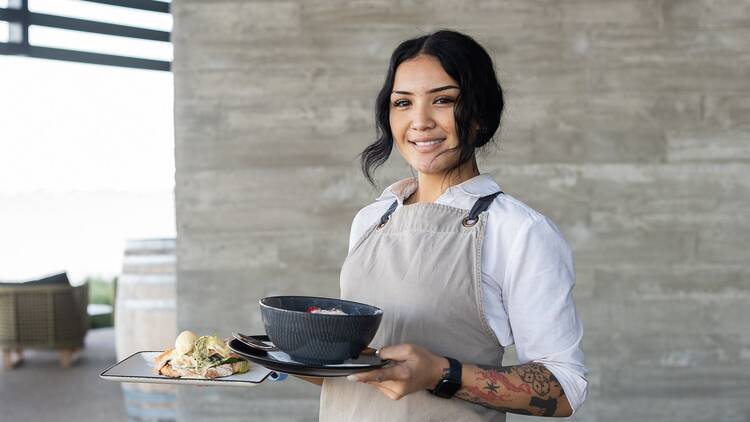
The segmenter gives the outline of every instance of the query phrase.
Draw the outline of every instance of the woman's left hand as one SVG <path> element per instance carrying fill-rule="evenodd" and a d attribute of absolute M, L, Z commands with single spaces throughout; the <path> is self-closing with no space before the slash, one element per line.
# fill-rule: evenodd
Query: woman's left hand
<path fill-rule="evenodd" d="M 373 385 L 391 399 L 397 400 L 416 391 L 434 388 L 442 377 L 443 369 L 449 366 L 448 360 L 434 354 L 422 347 L 411 344 L 402 344 L 381 348 L 378 355 L 381 359 L 389 359 L 396 363 L 384 368 L 348 376 L 348 380 L 364 382 Z"/>

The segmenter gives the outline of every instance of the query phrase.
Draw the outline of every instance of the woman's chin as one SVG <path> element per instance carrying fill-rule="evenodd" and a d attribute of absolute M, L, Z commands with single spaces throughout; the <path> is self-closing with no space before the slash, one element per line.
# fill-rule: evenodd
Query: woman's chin
<path fill-rule="evenodd" d="M 436 157 L 436 155 L 432 155 L 419 157 L 410 157 L 409 163 L 412 168 L 419 173 L 433 175 L 442 175 L 446 173 L 451 163 L 447 156 L 450 154 L 445 154 L 442 156 Z"/>
<path fill-rule="evenodd" d="M 441 176 L 445 174 L 447 170 L 443 167 L 439 166 L 434 166 L 424 165 L 420 166 L 418 165 L 416 166 L 412 165 L 413 169 L 417 172 L 421 174 L 433 176 Z"/>

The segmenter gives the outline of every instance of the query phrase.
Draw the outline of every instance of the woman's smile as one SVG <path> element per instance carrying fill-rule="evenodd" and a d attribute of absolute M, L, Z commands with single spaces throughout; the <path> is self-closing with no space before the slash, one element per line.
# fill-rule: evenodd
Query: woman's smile
<path fill-rule="evenodd" d="M 446 138 L 416 138 L 408 141 L 416 151 L 422 153 L 430 153 L 439 149 Z"/>

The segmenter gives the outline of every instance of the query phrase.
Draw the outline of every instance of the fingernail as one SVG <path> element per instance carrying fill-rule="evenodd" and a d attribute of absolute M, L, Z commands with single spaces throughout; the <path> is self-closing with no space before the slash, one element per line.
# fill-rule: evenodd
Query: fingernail
<path fill-rule="evenodd" d="M 345 378 L 347 378 L 347 380 L 352 381 L 358 381 L 358 377 L 357 376 L 352 374 L 353 375 L 349 375 Z"/>

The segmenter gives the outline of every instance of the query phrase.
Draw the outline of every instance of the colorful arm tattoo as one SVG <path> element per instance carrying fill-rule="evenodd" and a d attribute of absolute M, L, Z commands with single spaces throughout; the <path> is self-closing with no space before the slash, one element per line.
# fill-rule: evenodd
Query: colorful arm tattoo
<path fill-rule="evenodd" d="M 554 375 L 541 364 L 530 363 L 508 367 L 495 367 L 480 365 L 464 365 L 462 380 L 462 388 L 456 393 L 455 397 L 497 410 L 505 412 L 527 415 L 550 416 L 569 416 L 572 412 L 562 387 Z"/>

